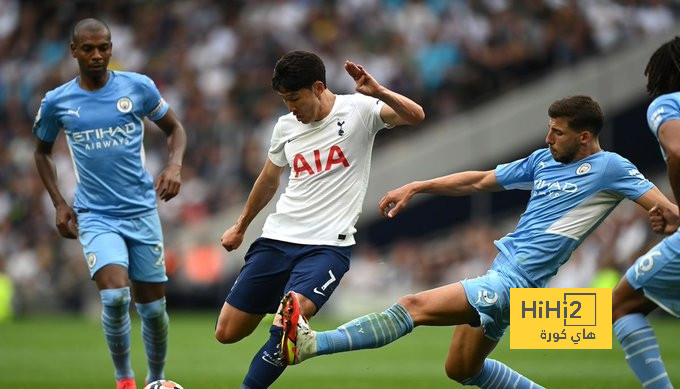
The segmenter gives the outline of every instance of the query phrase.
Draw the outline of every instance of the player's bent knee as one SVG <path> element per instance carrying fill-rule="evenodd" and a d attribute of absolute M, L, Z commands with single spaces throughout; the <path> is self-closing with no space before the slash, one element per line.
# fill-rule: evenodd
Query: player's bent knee
<path fill-rule="evenodd" d="M 620 318 L 628 314 L 629 313 L 627 308 L 623 306 L 619 305 L 620 306 L 613 306 L 612 309 L 612 324 L 616 323 Z"/>
<path fill-rule="evenodd" d="M 231 330 L 228 328 L 221 328 L 218 326 L 215 330 L 215 337 L 218 342 L 224 344 L 232 344 L 238 342 L 249 334 L 241 334 Z"/>
<path fill-rule="evenodd" d="M 614 291 L 612 297 L 612 323 L 616 323 L 621 318 L 627 315 L 635 313 L 639 313 L 646 315 L 656 308 L 656 304 L 646 298 L 641 292 L 633 290 L 627 282 L 622 282 Z"/>
<path fill-rule="evenodd" d="M 166 303 L 164 298 L 155 300 L 147 303 L 139 303 L 135 304 L 137 312 L 139 313 L 140 317 L 149 319 L 156 318 L 163 316 L 166 312 Z"/>
<path fill-rule="evenodd" d="M 257 322 L 253 323 L 244 323 L 236 320 L 225 320 L 223 321 L 219 320 L 215 329 L 215 337 L 217 341 L 223 344 L 230 344 L 238 342 L 252 333 L 257 328 Z"/>
<path fill-rule="evenodd" d="M 484 358 L 480 359 L 472 356 L 465 352 L 464 347 L 459 343 L 456 345 L 452 345 L 445 363 L 445 370 L 447 377 L 460 383 L 465 380 L 474 376 L 482 370 L 484 363 Z"/>
<path fill-rule="evenodd" d="M 461 363 L 456 363 L 454 364 L 446 362 L 445 366 L 445 370 L 448 378 L 455 381 L 459 383 L 477 374 L 481 370 L 481 366 L 473 366 L 469 364 Z"/>
<path fill-rule="evenodd" d="M 403 296 L 398 299 L 397 303 L 402 306 L 410 313 L 414 312 L 421 304 L 418 297 L 414 294 L 408 294 Z"/>
<path fill-rule="evenodd" d="M 105 289 L 100 291 L 100 300 L 104 306 L 126 306 L 130 304 L 131 298 L 129 288 L 125 287 L 123 288 L 109 289 Z"/>
<path fill-rule="evenodd" d="M 253 333 L 264 316 L 264 314 L 250 314 L 239 310 L 225 303 L 219 316 L 215 328 L 215 337 L 218 342 L 225 344 L 235 343 Z"/>
<path fill-rule="evenodd" d="M 224 344 L 231 344 L 237 342 L 227 334 L 224 332 L 218 329 L 216 329 L 215 334 L 215 338 L 219 343 Z"/>

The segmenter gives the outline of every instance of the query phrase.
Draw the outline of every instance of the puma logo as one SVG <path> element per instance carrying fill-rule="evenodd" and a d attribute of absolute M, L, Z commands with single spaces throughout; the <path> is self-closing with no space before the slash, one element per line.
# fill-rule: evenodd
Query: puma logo
<path fill-rule="evenodd" d="M 79 111 L 81 107 L 79 107 L 75 110 L 71 109 L 69 109 L 65 112 L 70 115 L 76 116 L 76 117 L 80 118 Z"/>

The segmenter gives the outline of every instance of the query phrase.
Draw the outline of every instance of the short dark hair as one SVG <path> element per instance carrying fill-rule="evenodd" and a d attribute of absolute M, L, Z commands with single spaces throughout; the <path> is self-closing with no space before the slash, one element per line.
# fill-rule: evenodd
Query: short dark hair
<path fill-rule="evenodd" d="M 276 63 L 272 79 L 272 88 L 277 91 L 282 92 L 290 92 L 299 90 L 305 88 L 311 88 L 316 81 L 320 81 L 326 86 L 325 66 L 320 57 L 313 53 L 305 51 L 290 51 L 281 57 Z"/>
<path fill-rule="evenodd" d="M 647 78 L 647 84 L 646 88 L 649 95 L 654 98 L 664 94 L 680 91 L 680 37 L 676 36 L 674 38 L 660 46 L 652 55 L 645 69 L 644 74 Z"/>
<path fill-rule="evenodd" d="M 107 24 L 101 20 L 94 18 L 87 18 L 81 20 L 75 24 L 72 33 L 72 42 L 76 42 L 77 39 L 81 32 L 86 31 L 106 31 L 108 35 L 109 41 L 111 38 L 111 33 L 109 28 Z"/>
<path fill-rule="evenodd" d="M 578 95 L 563 98 L 552 103 L 548 110 L 549 117 L 554 119 L 559 118 L 566 118 L 570 128 L 576 131 L 588 131 L 598 136 L 604 124 L 604 116 L 599 104 L 589 96 Z"/>

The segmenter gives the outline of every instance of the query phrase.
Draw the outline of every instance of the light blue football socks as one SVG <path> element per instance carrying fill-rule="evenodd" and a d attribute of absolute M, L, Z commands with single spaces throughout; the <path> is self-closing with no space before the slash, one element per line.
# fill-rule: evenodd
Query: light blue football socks
<path fill-rule="evenodd" d="M 142 325 L 142 337 L 147 357 L 148 373 L 146 377 L 146 382 L 152 382 L 157 380 L 164 379 L 164 369 L 167 353 L 168 335 L 169 319 L 166 310 L 166 299 L 164 298 L 143 304 L 137 303 L 135 305 L 141 319 Z"/>
<path fill-rule="evenodd" d="M 380 347 L 392 342 L 412 331 L 414 327 L 414 321 L 404 307 L 396 303 L 382 313 L 372 313 L 353 320 L 339 327 L 335 330 L 316 332 L 317 355 L 329 354 L 347 351 Z"/>
<path fill-rule="evenodd" d="M 506 388 L 523 389 L 544 389 L 543 387 L 533 382 L 499 361 L 487 358 L 484 362 L 482 369 L 478 374 L 460 382 L 464 385 L 477 386 L 484 389 L 502 389 Z"/>
<path fill-rule="evenodd" d="M 130 355 L 130 341 L 131 325 L 129 313 L 130 297 L 130 291 L 129 287 L 115 289 L 106 289 L 100 291 L 100 296 L 102 303 L 102 313 L 101 320 L 103 329 L 113 362 L 115 371 L 115 379 L 132 378 L 134 374 L 131 368 Z"/>
<path fill-rule="evenodd" d="M 644 315 L 637 313 L 623 316 L 614 323 L 614 332 L 626 356 L 626 360 L 636 377 L 645 389 L 672 389 L 672 385 L 669 378 L 661 358 L 657 339 L 652 329 Z"/>
<path fill-rule="evenodd" d="M 341 326 L 335 330 L 319 332 L 316 333 L 316 355 L 330 354 L 353 350 L 376 348 L 386 345 L 411 332 L 415 326 L 412 318 L 403 306 L 395 304 L 381 313 L 373 313 L 363 316 Z M 508 387 L 513 387 L 517 389 L 543 389 L 543 388 L 501 363 L 491 359 L 487 359 L 481 372 L 465 381 L 465 385 L 476 385 L 486 389 L 498 389 Z"/>

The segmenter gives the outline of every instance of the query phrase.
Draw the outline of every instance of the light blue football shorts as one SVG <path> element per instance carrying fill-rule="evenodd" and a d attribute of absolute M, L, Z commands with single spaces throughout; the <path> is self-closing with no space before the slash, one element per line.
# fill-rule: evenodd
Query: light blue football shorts
<path fill-rule="evenodd" d="M 645 296 L 667 312 L 680 318 L 680 231 L 672 235 L 667 237 L 641 257 L 628 269 L 625 276 L 629 284 L 636 290 L 642 290 Z"/>
<path fill-rule="evenodd" d="M 125 219 L 115 218 L 89 212 L 81 213 L 77 213 L 79 229 L 79 237 L 91 278 L 103 267 L 109 265 L 119 265 L 127 268 L 130 280 L 144 282 L 158 283 L 167 281 L 165 267 L 162 230 L 158 214 L 154 211 L 135 218 Z"/>
<path fill-rule="evenodd" d="M 479 313 L 481 326 L 484 331 L 485 336 L 497 342 L 504 334 L 510 324 L 510 288 L 530 288 L 534 287 L 521 275 L 513 269 L 504 255 L 499 253 L 495 259 L 491 267 L 486 274 L 472 279 L 466 279 L 461 282 L 466 294 L 468 302 Z"/>

